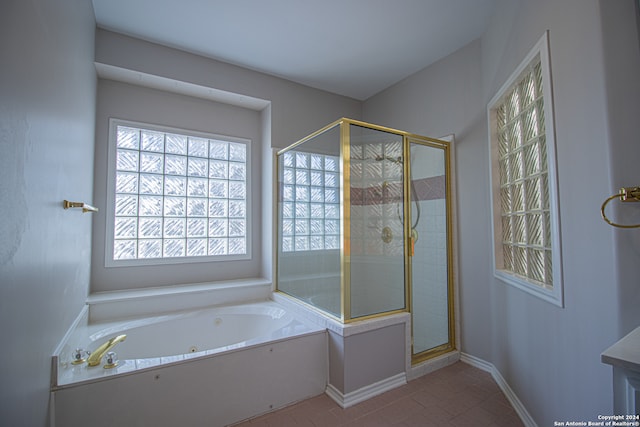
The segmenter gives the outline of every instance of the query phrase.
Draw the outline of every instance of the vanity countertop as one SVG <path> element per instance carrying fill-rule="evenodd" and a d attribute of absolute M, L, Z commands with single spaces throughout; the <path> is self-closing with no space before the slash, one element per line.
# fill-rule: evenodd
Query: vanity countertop
<path fill-rule="evenodd" d="M 603 352 L 601 356 L 601 361 L 604 363 L 634 371 L 640 372 L 640 327 L 638 327 Z"/>

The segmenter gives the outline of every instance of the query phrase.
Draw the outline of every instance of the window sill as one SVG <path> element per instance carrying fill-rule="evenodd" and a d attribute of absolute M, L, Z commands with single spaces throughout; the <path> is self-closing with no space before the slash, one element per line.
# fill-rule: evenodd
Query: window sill
<path fill-rule="evenodd" d="M 166 312 L 194 309 L 217 305 L 224 305 L 251 301 L 268 299 L 272 290 L 272 284 L 271 280 L 260 278 L 227 281 L 190 284 L 162 287 L 93 293 L 88 296 L 87 301 L 89 308 L 89 321 L 93 322 L 155 314 Z"/>
<path fill-rule="evenodd" d="M 560 286 L 557 285 L 552 289 L 545 288 L 528 282 L 506 271 L 500 270 L 495 270 L 494 275 L 497 279 L 508 285 L 512 286 L 538 298 L 562 308 L 564 307 L 564 303 L 562 295 L 560 291 Z"/>

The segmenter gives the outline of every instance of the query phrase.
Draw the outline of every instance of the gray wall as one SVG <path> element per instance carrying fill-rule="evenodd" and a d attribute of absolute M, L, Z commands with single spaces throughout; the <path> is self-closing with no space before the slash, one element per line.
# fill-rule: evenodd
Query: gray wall
<path fill-rule="evenodd" d="M 91 2 L 67 0 L 53 2 L 40 0 L 7 0 L 0 4 L 0 155 L 0 313 L 2 360 L 0 367 L 0 425 L 48 426 L 47 413 L 49 394 L 51 354 L 84 303 L 89 285 L 92 215 L 62 210 L 62 200 L 92 202 L 92 191 L 96 79 L 93 65 L 95 24 Z"/>
<path fill-rule="evenodd" d="M 603 41 L 609 127 L 609 153 L 611 160 L 611 182 L 610 191 L 613 195 L 620 187 L 640 186 L 638 159 L 640 159 L 640 139 L 638 135 L 638 119 L 640 112 L 640 2 L 631 0 L 614 2 L 601 0 L 600 4 L 603 33 Z M 617 316 L 619 324 L 619 335 L 624 335 L 640 324 L 640 279 L 629 265 L 637 265 L 640 254 L 640 229 L 628 230 L 615 229 L 614 234 L 614 245 L 618 291 L 618 305 Z M 640 224 L 640 207 L 636 204 L 622 206 L 618 203 L 614 205 L 613 216 L 618 222 L 626 224 Z"/>
<path fill-rule="evenodd" d="M 272 121 L 270 146 L 282 148 L 287 146 L 343 116 L 359 119 L 361 115 L 361 102 L 356 100 L 307 87 L 278 78 L 178 50 L 165 47 L 98 28 L 96 35 L 96 61 L 102 63 L 204 86 L 270 101 Z"/>
<path fill-rule="evenodd" d="M 431 136 L 455 133 L 460 271 L 462 350 L 494 364 L 539 425 L 551 425 L 554 420 L 596 420 L 598 414 L 612 413 L 611 369 L 599 362 L 601 352 L 639 323 L 638 280 L 624 265 L 638 265 L 639 230 L 616 230 L 603 222 L 598 211 L 603 200 L 622 186 L 638 185 L 637 164 L 639 146 L 632 122 L 639 116 L 638 78 L 640 74 L 637 26 L 633 0 L 607 1 L 500 0 L 490 26 L 483 38 L 365 102 L 364 121 L 384 121 L 387 125 Z M 491 275 L 489 199 L 489 158 L 486 117 L 487 103 L 547 28 L 550 32 L 552 78 L 554 94 L 564 282 L 565 308 L 559 308 L 501 283 Z"/>

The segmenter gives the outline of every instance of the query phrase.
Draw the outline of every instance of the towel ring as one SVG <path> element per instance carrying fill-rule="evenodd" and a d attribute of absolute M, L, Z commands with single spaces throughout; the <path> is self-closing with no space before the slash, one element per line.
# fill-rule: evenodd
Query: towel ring
<path fill-rule="evenodd" d="M 607 198 L 603 203 L 601 207 L 601 215 L 605 222 L 614 227 L 630 229 L 633 228 L 640 228 L 640 224 L 619 224 L 612 221 L 606 216 L 605 212 L 605 208 L 608 203 L 612 200 L 617 198 L 624 202 L 640 202 L 640 187 L 626 187 L 621 189 L 620 189 L 619 193 L 613 195 Z"/>

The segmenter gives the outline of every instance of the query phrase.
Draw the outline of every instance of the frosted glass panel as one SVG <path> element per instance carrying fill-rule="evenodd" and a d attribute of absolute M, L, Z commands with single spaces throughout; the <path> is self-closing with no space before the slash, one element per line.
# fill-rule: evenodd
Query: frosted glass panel
<path fill-rule="evenodd" d="M 120 149 L 117 152 L 117 158 L 116 167 L 118 171 L 131 171 L 136 172 L 138 171 L 138 167 L 139 153 L 136 151 L 132 151 Z"/>
<path fill-rule="evenodd" d="M 137 237 L 137 218 L 117 218 L 115 224 L 115 229 L 114 233 L 117 238 L 133 238 Z"/>
<path fill-rule="evenodd" d="M 116 177 L 116 191 L 119 193 L 138 193 L 138 173 L 117 172 Z"/>
<path fill-rule="evenodd" d="M 162 218 L 140 218 L 138 224 L 138 233 L 141 238 L 157 238 L 162 236 Z"/>
<path fill-rule="evenodd" d="M 150 196 L 139 196 L 139 216 L 162 216 L 162 204 L 163 200 L 162 197 Z"/>
<path fill-rule="evenodd" d="M 209 181 L 207 179 L 195 178 L 189 178 L 188 183 L 187 192 L 188 196 L 203 197 L 207 197 L 208 189 L 207 189 Z"/>
<path fill-rule="evenodd" d="M 356 318 L 405 308 L 405 277 L 404 238 L 403 227 L 404 203 L 402 191 L 402 135 L 350 124 L 350 141 L 353 151 L 363 154 L 351 159 L 350 170 L 356 172 L 350 174 L 350 233 L 352 242 L 359 242 L 357 246 L 351 245 L 351 273 L 350 277 L 351 299 L 351 317 Z M 396 195 L 388 190 L 396 186 L 399 190 Z M 337 221 L 331 226 L 338 226 Z"/>
<path fill-rule="evenodd" d="M 183 217 L 178 219 L 165 219 L 164 224 L 164 237 L 170 238 L 179 237 L 186 237 L 186 221 Z"/>
<path fill-rule="evenodd" d="M 187 148 L 187 137 L 182 135 L 168 134 L 167 133 L 166 138 L 165 152 L 168 153 L 179 154 L 186 155 L 187 153 L 186 146 Z"/>
<path fill-rule="evenodd" d="M 229 143 L 229 160 L 242 162 L 246 162 L 246 145 L 242 144 Z"/>
<path fill-rule="evenodd" d="M 187 175 L 187 157 L 181 156 L 167 155 L 165 163 L 165 174 L 174 175 Z"/>
<path fill-rule="evenodd" d="M 131 259 L 135 259 L 137 255 L 137 240 L 118 240 L 114 242 L 114 259 L 121 260 Z"/>
<path fill-rule="evenodd" d="M 186 244 L 185 240 L 179 239 L 180 240 L 174 239 L 166 239 L 164 246 L 164 257 L 181 257 L 185 256 L 186 252 Z"/>
<path fill-rule="evenodd" d="M 139 249 L 138 258 L 160 258 L 162 255 L 162 240 L 154 240 L 139 240 Z"/>
<path fill-rule="evenodd" d="M 164 157 L 162 154 L 152 153 L 140 153 L 140 172 L 158 173 L 159 174 L 163 172 L 164 162 Z"/>
<path fill-rule="evenodd" d="M 190 158 L 188 164 L 188 176 L 207 177 L 208 175 L 208 160 L 204 159 L 195 158 Z"/>
<path fill-rule="evenodd" d="M 340 288 L 341 284 L 340 241 L 340 201 L 338 196 L 340 183 L 339 168 L 340 145 L 339 128 L 335 127 L 297 147 L 278 156 L 278 233 L 279 237 L 278 252 L 278 289 L 327 312 L 339 317 L 341 312 Z"/>
<path fill-rule="evenodd" d="M 133 216 L 137 215 L 138 197 L 137 195 L 129 196 L 131 195 L 120 195 L 120 194 L 116 196 L 115 205 L 115 212 L 117 216 Z"/>
<path fill-rule="evenodd" d="M 208 157 L 208 140 L 203 138 L 196 138 L 190 137 L 188 140 L 188 155 L 195 157 Z"/>
<path fill-rule="evenodd" d="M 207 239 L 187 239 L 187 256 L 205 256 L 207 253 Z"/>
<path fill-rule="evenodd" d="M 137 150 L 139 147 L 140 130 L 123 126 L 119 126 L 117 131 L 117 135 L 116 146 L 119 148 L 127 148 Z"/>
<path fill-rule="evenodd" d="M 141 149 L 145 151 L 164 152 L 164 133 L 146 130 L 141 131 L 142 138 Z"/>
<path fill-rule="evenodd" d="M 140 174 L 140 193 L 142 194 L 161 195 L 163 190 L 163 182 L 164 180 L 162 175 Z"/>

